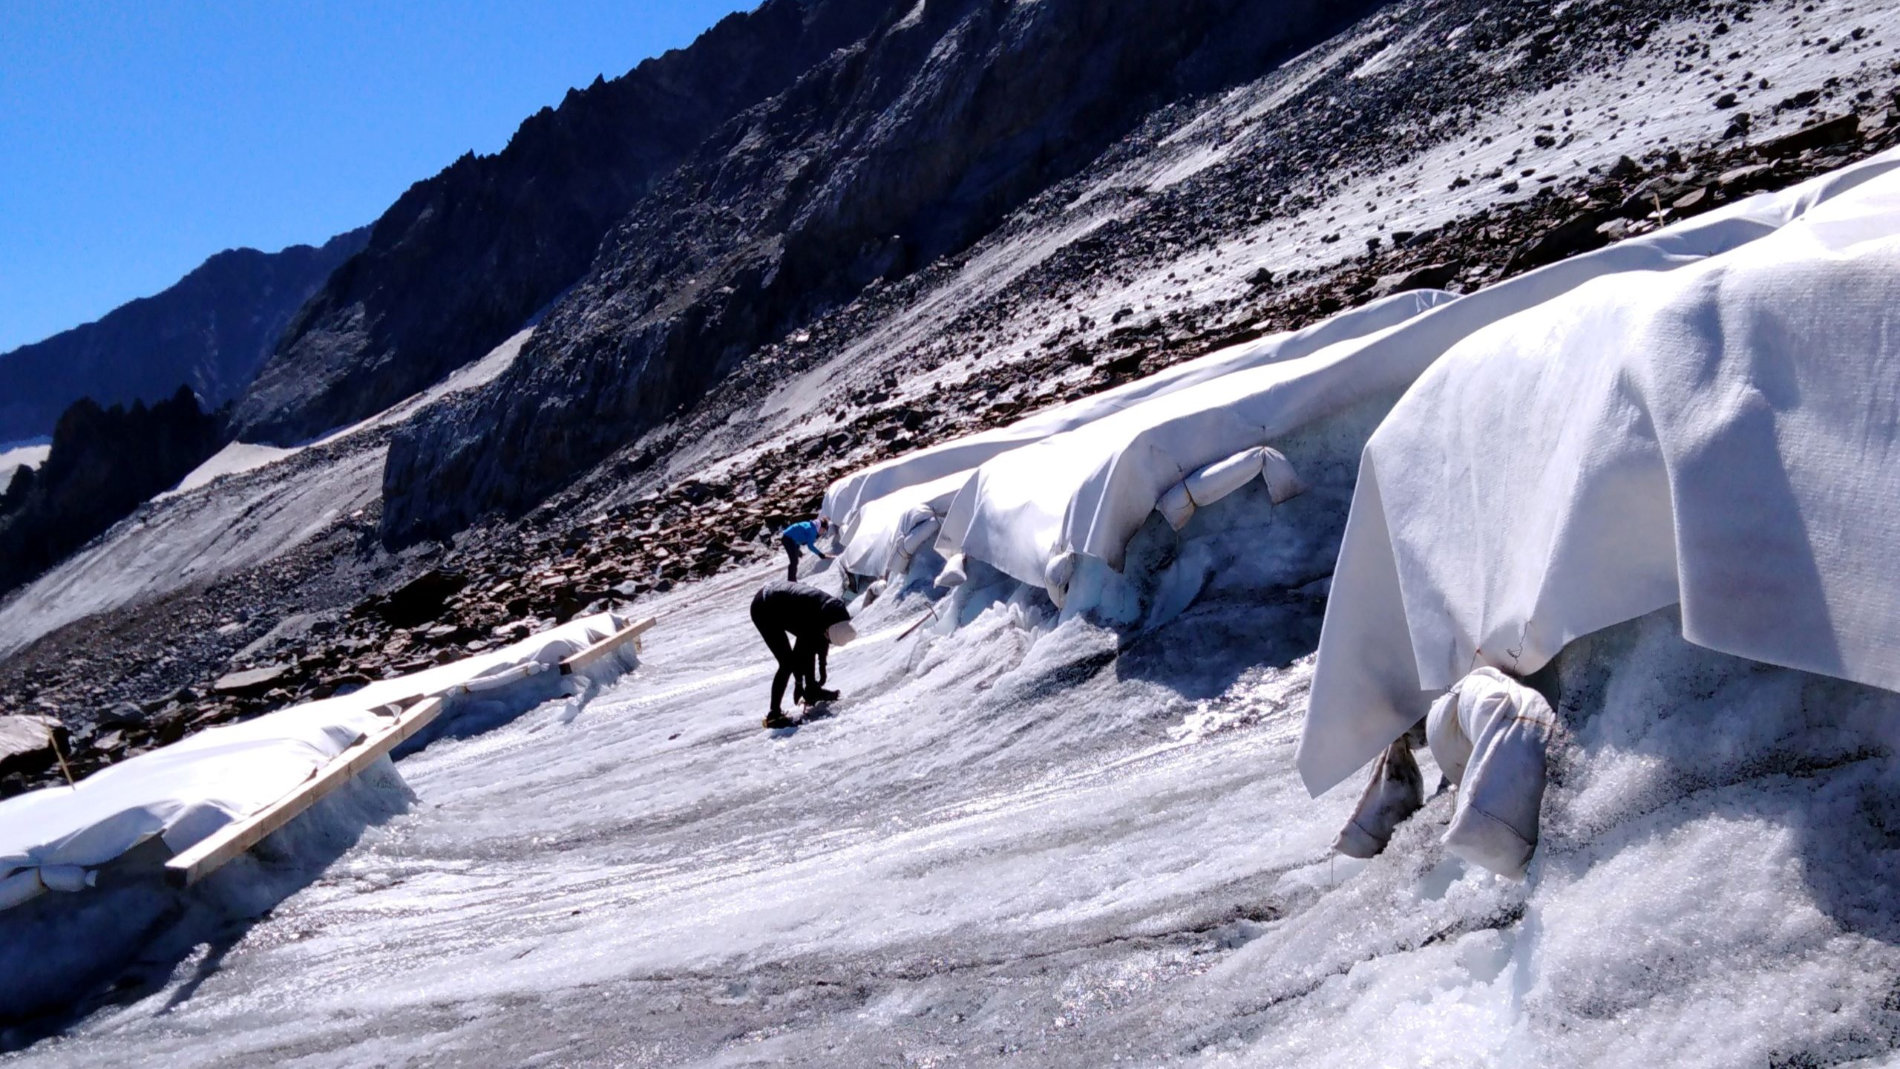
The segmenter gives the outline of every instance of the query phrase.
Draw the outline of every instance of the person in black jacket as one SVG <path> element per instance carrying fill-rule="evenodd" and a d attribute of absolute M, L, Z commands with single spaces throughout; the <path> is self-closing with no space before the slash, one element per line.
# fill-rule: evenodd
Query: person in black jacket
<path fill-rule="evenodd" d="M 827 655 L 830 645 L 843 645 L 855 637 L 847 606 L 842 600 L 813 587 L 782 579 L 766 584 L 752 600 L 751 617 L 778 664 L 772 687 L 770 711 L 764 721 L 767 728 L 788 726 L 794 723 L 783 714 L 782 701 L 788 680 L 794 681 L 794 700 L 801 703 L 836 699 L 839 693 L 822 688 L 827 676 Z"/>

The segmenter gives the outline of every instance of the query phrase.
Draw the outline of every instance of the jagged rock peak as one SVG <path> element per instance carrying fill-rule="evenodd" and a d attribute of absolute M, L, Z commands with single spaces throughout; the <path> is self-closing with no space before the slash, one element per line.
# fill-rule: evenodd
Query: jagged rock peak
<path fill-rule="evenodd" d="M 652 190 L 604 241 L 588 273 L 556 307 L 513 369 L 484 391 L 435 410 L 394 442 L 385 478 L 385 534 L 393 543 L 453 531 L 487 512 L 524 510 L 681 405 L 693 402 L 756 348 L 784 336 L 879 279 L 897 277 L 973 241 L 1017 205 L 1082 167 L 1162 102 L 1258 75 L 1292 50 L 1311 43 L 1370 5 L 1256 0 L 1202 0 L 1161 6 L 1128 0 L 1050 0 L 1028 5 L 979 0 L 934 0 L 915 5 L 818 65 L 775 98 L 732 119 Z"/>
<path fill-rule="evenodd" d="M 861 36 L 893 7 L 892 0 L 769 0 L 752 13 L 729 15 L 688 47 L 645 61 L 624 76 L 570 91 L 558 107 L 543 109 L 523 122 L 504 149 L 493 156 L 464 155 L 435 176 L 412 186 L 375 224 L 366 249 L 344 264 L 299 315 L 234 413 L 234 427 L 243 440 L 289 443 L 365 417 L 437 381 L 520 329 L 585 272 L 604 233 L 688 153 L 731 116 L 781 91 L 812 64 Z"/>
<path fill-rule="evenodd" d="M 245 247 L 219 252 L 161 293 L 126 303 L 98 320 L 0 355 L 0 442 L 48 435 L 61 413 L 84 396 L 106 405 L 166 399 L 183 382 L 215 409 L 248 386 L 299 307 L 319 288 L 332 270 L 366 243 L 370 231 L 365 227 L 334 237 L 320 247 L 294 245 L 272 254 Z"/>

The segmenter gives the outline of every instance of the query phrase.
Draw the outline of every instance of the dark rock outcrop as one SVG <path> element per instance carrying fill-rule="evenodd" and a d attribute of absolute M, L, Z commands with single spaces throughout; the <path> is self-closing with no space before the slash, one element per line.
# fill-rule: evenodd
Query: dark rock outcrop
<path fill-rule="evenodd" d="M 291 672 L 290 666 L 273 665 L 259 668 L 235 671 L 222 676 L 213 682 L 209 690 L 215 695 L 229 695 L 239 697 L 253 697 L 262 696 L 278 686 Z"/>
<path fill-rule="evenodd" d="M 431 569 L 386 594 L 373 597 L 358 606 L 360 612 L 373 613 L 393 627 L 415 627 L 433 621 L 442 613 L 448 600 L 468 584 L 468 578 L 463 574 Z"/>
<path fill-rule="evenodd" d="M 190 389 L 181 385 L 172 397 L 149 407 L 136 400 L 129 409 L 116 405 L 105 409 L 87 397 L 72 405 L 57 421 L 47 461 L 28 477 L 16 503 L 10 486 L 8 507 L 0 516 L 0 593 L 26 582 L 126 516 L 153 495 L 175 484 L 221 445 L 219 418 L 202 412 Z M 23 475 L 16 475 L 14 486 L 20 486 Z"/>
<path fill-rule="evenodd" d="M 0 798 L 21 792 L 30 779 L 48 776 L 56 766 L 67 735 L 64 726 L 57 718 L 30 714 L 0 715 Z"/>
<path fill-rule="evenodd" d="M 466 155 L 432 178 L 413 185 L 374 225 L 367 247 L 345 264 L 301 313 L 233 414 L 234 431 L 242 440 L 290 443 L 376 413 L 478 357 L 519 329 L 587 270 L 604 233 L 701 141 L 736 113 L 777 93 L 830 52 L 857 39 L 893 6 L 893 0 L 769 0 L 756 11 L 724 19 L 687 48 L 645 61 L 623 77 L 570 91 L 558 108 L 547 108 L 526 120 L 498 155 Z"/>
<path fill-rule="evenodd" d="M 1423 288 L 1441 288 L 1456 279 L 1462 266 L 1455 262 L 1429 264 L 1402 272 L 1395 272 L 1377 279 L 1368 292 L 1368 297 L 1375 299 L 1384 297 L 1394 293 Z"/>
<path fill-rule="evenodd" d="M 1609 237 L 1599 230 L 1600 225 L 1617 216 L 1615 210 L 1593 209 L 1575 214 L 1526 243 L 1513 255 L 1506 268 L 1512 272 L 1525 271 L 1600 247 L 1609 242 Z"/>
<path fill-rule="evenodd" d="M 338 265 L 362 247 L 369 235 L 367 227 L 337 236 L 320 247 L 297 245 L 272 254 L 246 248 L 217 253 L 164 292 L 124 304 L 99 320 L 0 355 L 0 442 L 48 435 L 62 412 L 84 396 L 106 405 L 161 401 L 184 382 L 214 409 L 239 394 L 250 383 L 296 313 Z"/>
<path fill-rule="evenodd" d="M 394 440 L 385 478 L 384 536 L 394 543 L 455 531 L 490 510 L 522 511 L 679 406 L 696 400 L 746 355 L 851 298 L 874 280 L 895 278 L 967 245 L 1050 183 L 1077 171 L 1142 118 L 1171 99 L 1252 77 L 1368 5 L 1266 0 L 1203 0 L 1163 5 L 1124 0 L 1047 0 L 1034 4 L 932 0 L 833 56 L 774 99 L 727 124 L 614 229 L 588 274 L 554 310 L 511 370 L 481 392 L 436 409 Z"/>
<path fill-rule="evenodd" d="M 1859 134 L 1859 117 L 1850 113 L 1804 127 L 1798 130 L 1766 141 L 1757 146 L 1758 153 L 1769 158 L 1793 156 L 1808 150 L 1853 141 Z"/>

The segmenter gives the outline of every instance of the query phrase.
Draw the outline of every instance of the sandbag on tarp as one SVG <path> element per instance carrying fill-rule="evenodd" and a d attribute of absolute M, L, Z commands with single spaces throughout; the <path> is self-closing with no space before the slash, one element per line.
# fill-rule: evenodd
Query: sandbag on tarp
<path fill-rule="evenodd" d="M 1073 550 L 1120 567 L 1126 544 L 1171 487 L 1200 466 L 1289 434 L 1350 405 L 1401 391 L 1448 348 L 1491 324 L 1560 296 L 1595 278 L 1627 272 L 1650 278 L 1770 235 L 1808 208 L 1894 166 L 1884 157 L 1833 176 L 1717 209 L 1696 219 L 1539 269 L 1438 307 L 1371 335 L 1335 344 L 1303 358 L 1242 370 L 1160 396 L 984 463 L 952 500 L 938 544 L 942 553 L 962 552 L 988 562 L 1023 582 L 1041 584 L 1049 560 Z M 1360 759 L 1368 759 L 1393 737 L 1388 735 Z"/>
<path fill-rule="evenodd" d="M 911 505 L 893 521 L 882 515 L 882 509 L 902 506 L 903 495 L 890 495 L 867 505 L 863 512 L 871 518 L 860 529 L 881 533 L 878 537 L 864 536 L 846 546 L 840 558 L 846 570 L 858 575 L 883 577 L 903 574 L 908 570 L 916 554 L 934 543 L 941 519 L 931 500 Z"/>
<path fill-rule="evenodd" d="M 173 854 L 185 850 L 231 822 L 245 818 L 294 790 L 337 754 L 392 721 L 383 707 L 411 698 L 436 695 L 516 672 L 529 665 L 554 665 L 625 626 L 615 614 L 603 613 L 578 619 L 493 652 L 376 683 L 353 693 L 307 703 L 241 723 L 213 728 L 97 772 L 72 787 L 45 788 L 0 802 L 0 909 L 47 889 L 76 890 L 86 885 L 86 873 L 117 858 L 157 836 Z"/>
<path fill-rule="evenodd" d="M 1267 447 L 1257 446 L 1203 466 L 1187 476 L 1181 484 L 1196 507 L 1206 507 L 1237 491 L 1248 482 L 1260 476 Z"/>
<path fill-rule="evenodd" d="M 935 580 L 935 585 L 947 589 L 960 586 L 968 581 L 968 563 L 966 558 L 959 554 L 949 558 Z"/>
<path fill-rule="evenodd" d="M 1439 290 L 1417 290 L 1393 295 L 1295 332 L 1283 332 L 1221 350 L 1121 386 L 1051 408 L 1003 427 L 960 438 L 873 465 L 837 481 L 827 491 L 822 511 L 836 521 L 845 548 L 842 564 L 854 574 L 885 575 L 901 518 L 913 507 L 925 504 L 941 515 L 977 465 L 1010 451 L 1174 391 L 1250 367 L 1306 355 L 1332 343 L 1387 327 L 1453 298 Z"/>
<path fill-rule="evenodd" d="M 1347 777 L 1423 714 L 1431 697 L 1482 664 L 1522 676 L 1541 668 L 1572 639 L 1680 601 L 1686 640 L 1752 659 L 1900 690 L 1900 370 L 1900 153 L 1892 153 L 1760 201 L 1801 216 L 1772 235 L 1664 276 L 1610 276 L 1477 334 L 1442 358 L 1403 398 L 1368 442 L 1327 610 L 1298 764 L 1315 794 Z"/>

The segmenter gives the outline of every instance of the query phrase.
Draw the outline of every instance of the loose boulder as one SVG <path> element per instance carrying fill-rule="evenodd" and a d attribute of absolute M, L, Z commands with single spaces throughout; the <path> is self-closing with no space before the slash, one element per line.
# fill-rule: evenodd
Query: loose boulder
<path fill-rule="evenodd" d="M 228 673 L 217 680 L 211 688 L 215 694 L 236 697 L 254 697 L 266 694 L 279 684 L 290 672 L 291 668 L 285 665 L 276 665 Z"/>

